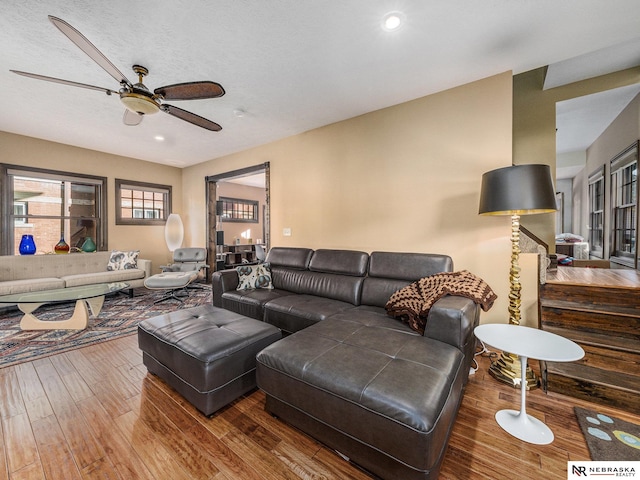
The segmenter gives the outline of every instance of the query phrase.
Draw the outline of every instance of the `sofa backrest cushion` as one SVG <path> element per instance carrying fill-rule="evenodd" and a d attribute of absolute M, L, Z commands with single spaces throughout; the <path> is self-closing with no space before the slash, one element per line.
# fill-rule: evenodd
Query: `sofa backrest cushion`
<path fill-rule="evenodd" d="M 309 266 L 309 270 L 317 272 L 332 273 L 356 276 L 364 276 L 367 271 L 369 256 L 366 252 L 347 250 L 341 250 L 319 249 L 313 253 Z"/>
<path fill-rule="evenodd" d="M 300 294 L 314 295 L 346 302 L 356 305 L 360 304 L 362 286 L 368 263 L 368 254 L 363 252 L 339 250 L 319 250 L 315 252 L 311 250 L 297 248 L 275 247 L 269 251 L 267 259 L 271 268 L 273 286 L 277 289 L 285 290 Z M 308 269 L 304 270 L 300 268 L 306 259 L 303 250 L 309 252 Z"/>
<path fill-rule="evenodd" d="M 313 253 L 313 249 L 290 247 L 273 247 L 269 252 L 265 261 L 272 267 L 283 267 L 291 269 L 303 270 L 307 270 Z"/>
<path fill-rule="evenodd" d="M 111 252 L 100 251 L 91 253 L 77 253 L 53 255 L 34 255 L 2 256 L 0 260 L 0 281 L 21 280 L 36 278 L 64 277 L 64 276 L 107 271 L 107 265 Z"/>
<path fill-rule="evenodd" d="M 453 271 L 453 262 L 450 256 L 435 254 L 385 252 L 374 252 L 370 254 L 368 275 L 364 282 L 362 296 L 362 304 L 383 307 L 393 293 L 403 287 L 424 277 L 438 273 Z"/>
<path fill-rule="evenodd" d="M 309 272 L 311 273 L 306 280 L 305 285 L 307 294 L 330 298 L 350 303 L 354 305 L 360 305 L 364 277 L 358 277 L 336 274 L 332 274 L 316 272 Z"/>

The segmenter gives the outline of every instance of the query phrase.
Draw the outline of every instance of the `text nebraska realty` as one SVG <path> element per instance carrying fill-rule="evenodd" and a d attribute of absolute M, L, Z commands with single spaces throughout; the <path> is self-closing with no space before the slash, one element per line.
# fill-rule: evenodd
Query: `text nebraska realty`
<path fill-rule="evenodd" d="M 634 467 L 590 467 L 578 466 L 574 465 L 572 474 L 576 474 L 579 476 L 586 475 L 584 476 L 593 475 L 605 476 L 626 477 L 636 477 L 636 472 Z"/>

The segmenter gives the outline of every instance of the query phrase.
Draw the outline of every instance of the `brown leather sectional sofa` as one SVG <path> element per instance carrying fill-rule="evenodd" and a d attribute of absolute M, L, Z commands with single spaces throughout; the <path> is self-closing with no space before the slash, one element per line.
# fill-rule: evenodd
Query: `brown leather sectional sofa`
<path fill-rule="evenodd" d="M 289 335 L 265 348 L 257 356 L 257 383 L 267 394 L 266 407 L 268 411 L 319 440 L 382 479 L 436 479 L 463 394 L 475 348 L 473 330 L 479 319 L 479 307 L 471 300 L 458 296 L 446 296 L 437 301 L 430 310 L 424 335 L 419 334 L 404 323 L 387 315 L 384 306 L 393 292 L 423 277 L 453 269 L 452 258 L 442 255 L 381 252 L 368 253 L 355 251 L 295 248 L 272 248 L 267 258 L 272 274 L 273 289 L 236 290 L 239 275 L 233 270 L 215 272 L 212 277 L 214 305 L 276 326 Z"/>

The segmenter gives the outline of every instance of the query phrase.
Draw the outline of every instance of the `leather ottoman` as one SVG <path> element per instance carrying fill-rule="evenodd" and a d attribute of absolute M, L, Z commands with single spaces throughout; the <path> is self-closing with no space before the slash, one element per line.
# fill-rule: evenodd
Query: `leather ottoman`
<path fill-rule="evenodd" d="M 418 335 L 400 322 L 389 318 L 383 310 L 378 313 L 354 309 L 349 312 L 333 316 L 285 338 L 261 351 L 257 358 L 257 385 L 267 394 L 266 410 L 339 452 L 350 460 L 382 479 L 425 480 L 437 479 L 448 437 L 462 396 L 458 394 L 469 372 L 462 360 L 463 353 L 451 345 Z"/>
<path fill-rule="evenodd" d="M 281 331 L 273 326 L 212 305 L 202 305 L 165 314 L 139 322 L 138 330 L 138 344 L 143 353 L 143 361 L 148 371 L 160 377 L 183 396 L 200 411 L 208 416 L 255 387 L 256 353 L 282 337 Z"/>

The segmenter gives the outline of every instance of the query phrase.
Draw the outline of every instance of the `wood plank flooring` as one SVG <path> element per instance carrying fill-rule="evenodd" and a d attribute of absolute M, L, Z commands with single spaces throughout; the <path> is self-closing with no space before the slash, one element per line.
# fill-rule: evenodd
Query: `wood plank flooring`
<path fill-rule="evenodd" d="M 240 479 L 244 480 L 287 479 L 367 479 L 368 475 L 310 438 L 264 412 L 264 393 L 256 391 L 239 399 L 210 418 L 204 417 L 159 379 L 146 373 L 134 335 L 0 370 L 0 480 L 56 479 Z M 470 379 L 440 475 L 440 479 L 566 479 L 567 460 L 588 460 L 589 454 L 573 412 L 573 406 L 598 407 L 583 401 L 535 390 L 528 395 L 528 412 L 546 422 L 555 433 L 555 442 L 545 447 L 525 444 L 503 431 L 494 420 L 495 411 L 502 408 L 519 408 L 519 391 L 499 383 L 487 374 L 487 358 L 480 358 L 480 369 Z M 603 407 L 604 412 L 639 423 L 640 417 Z"/>
<path fill-rule="evenodd" d="M 588 285 L 601 287 L 606 286 L 612 287 L 636 289 L 640 288 L 640 271 L 629 269 L 614 269 L 592 268 L 570 267 L 558 266 L 555 270 L 547 272 L 546 283 L 553 283 L 573 285 Z"/>

